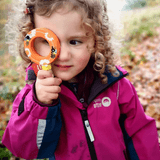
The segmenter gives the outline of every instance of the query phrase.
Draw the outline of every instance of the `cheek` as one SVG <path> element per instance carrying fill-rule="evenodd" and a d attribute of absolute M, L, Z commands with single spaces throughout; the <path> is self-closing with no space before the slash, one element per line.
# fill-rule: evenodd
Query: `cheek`
<path fill-rule="evenodd" d="M 85 68 L 87 65 L 90 59 L 91 55 L 91 53 L 89 53 L 87 48 L 86 47 L 86 52 L 83 53 L 86 53 L 82 55 L 84 56 L 80 56 L 79 59 L 78 61 L 77 59 L 77 61 L 81 67 Z"/>

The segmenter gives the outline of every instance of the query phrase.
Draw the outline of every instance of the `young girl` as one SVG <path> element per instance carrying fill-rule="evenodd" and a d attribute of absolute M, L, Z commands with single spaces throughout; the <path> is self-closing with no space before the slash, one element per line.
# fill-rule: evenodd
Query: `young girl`
<path fill-rule="evenodd" d="M 28 83 L 17 96 L 13 104 L 13 108 L 10 120 L 3 136 L 2 142 L 15 156 L 27 159 L 32 159 L 49 158 L 59 160 L 141 160 L 160 160 L 160 156 L 157 131 L 156 129 L 155 120 L 145 115 L 133 85 L 125 78 L 127 72 L 119 66 L 115 66 L 113 55 L 113 51 L 109 43 L 110 37 L 110 33 L 108 27 L 108 20 L 105 0 L 27 0 L 25 12 L 19 21 L 18 27 L 18 43 L 20 55 L 25 62 L 31 63 L 29 59 L 26 55 L 22 44 L 25 36 L 29 31 L 35 28 L 46 28 L 51 30 L 58 36 L 61 46 L 60 55 L 52 64 L 53 75 L 51 71 L 39 70 L 36 77 L 30 64 L 27 69 L 27 82 L 35 81 L 32 84 Z M 45 57 L 50 47 L 44 39 L 35 40 L 35 46 L 38 53 Z"/>

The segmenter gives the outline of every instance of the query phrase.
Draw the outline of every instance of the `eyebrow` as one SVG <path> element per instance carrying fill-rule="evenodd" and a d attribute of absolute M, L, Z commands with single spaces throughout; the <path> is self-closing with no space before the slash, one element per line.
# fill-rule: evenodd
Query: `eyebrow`
<path fill-rule="evenodd" d="M 87 38 L 87 36 L 83 34 L 79 35 L 81 34 L 77 35 L 74 35 L 69 37 L 69 39 L 80 38 Z"/>

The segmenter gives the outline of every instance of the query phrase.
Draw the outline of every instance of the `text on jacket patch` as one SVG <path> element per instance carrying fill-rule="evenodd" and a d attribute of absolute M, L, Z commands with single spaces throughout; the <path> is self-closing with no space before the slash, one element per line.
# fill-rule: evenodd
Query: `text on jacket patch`
<path fill-rule="evenodd" d="M 103 106 L 105 107 L 109 107 L 111 104 L 111 99 L 109 97 L 105 97 L 101 99 L 99 98 L 100 99 L 95 99 L 94 102 L 93 106 L 94 104 L 94 108 L 99 108 Z"/>

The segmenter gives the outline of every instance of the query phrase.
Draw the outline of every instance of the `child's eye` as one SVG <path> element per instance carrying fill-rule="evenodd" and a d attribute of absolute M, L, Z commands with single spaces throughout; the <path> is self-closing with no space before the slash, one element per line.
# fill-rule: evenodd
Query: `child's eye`
<path fill-rule="evenodd" d="M 43 43 L 49 45 L 48 41 L 47 40 L 43 40 Z"/>
<path fill-rule="evenodd" d="M 75 40 L 71 40 L 70 43 L 72 45 L 77 45 L 83 43 L 81 41 Z"/>

